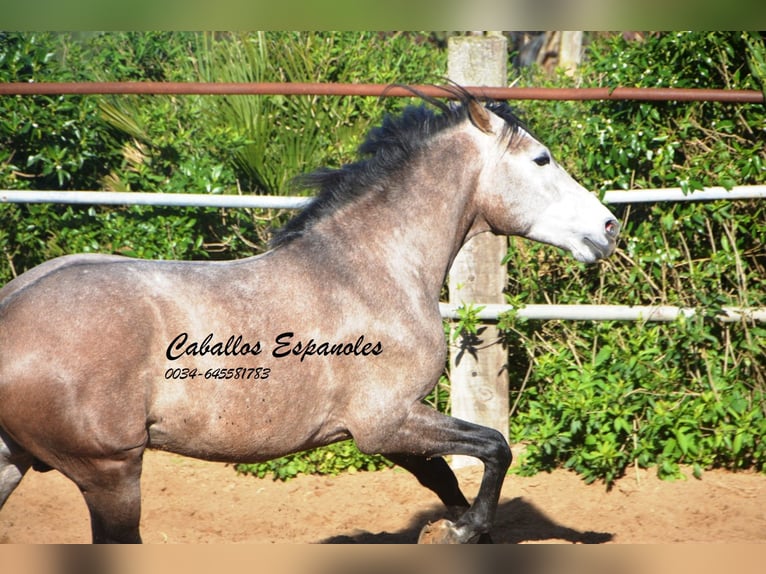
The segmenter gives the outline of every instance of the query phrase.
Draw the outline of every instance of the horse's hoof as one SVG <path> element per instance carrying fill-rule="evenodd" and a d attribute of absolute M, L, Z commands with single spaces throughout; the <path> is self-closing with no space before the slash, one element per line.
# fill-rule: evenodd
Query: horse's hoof
<path fill-rule="evenodd" d="M 457 544 L 461 543 L 458 533 L 453 522 L 446 519 L 442 519 L 435 522 L 427 524 L 421 531 L 417 544 Z"/>

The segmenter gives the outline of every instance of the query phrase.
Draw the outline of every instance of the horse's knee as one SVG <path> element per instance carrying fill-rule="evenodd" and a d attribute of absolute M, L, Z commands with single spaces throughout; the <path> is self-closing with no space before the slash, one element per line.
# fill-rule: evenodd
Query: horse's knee
<path fill-rule="evenodd" d="M 498 432 L 499 438 L 500 439 L 497 445 L 497 449 L 495 456 L 499 467 L 501 467 L 505 472 L 510 466 L 513 458 L 510 446 L 503 436 L 503 435 Z"/>
<path fill-rule="evenodd" d="M 508 469 L 512 461 L 512 453 L 509 445 L 502 433 L 494 429 L 488 428 L 482 428 L 481 432 L 482 436 L 477 439 L 474 443 L 477 451 L 475 455 L 487 464 L 493 465 L 504 472 Z"/>

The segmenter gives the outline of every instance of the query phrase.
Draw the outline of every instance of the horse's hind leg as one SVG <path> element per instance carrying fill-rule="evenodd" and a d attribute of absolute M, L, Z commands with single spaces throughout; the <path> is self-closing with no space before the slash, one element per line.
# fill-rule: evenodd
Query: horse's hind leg
<path fill-rule="evenodd" d="M 20 482 L 26 472 L 32 464 L 33 458 L 30 454 L 26 452 L 7 436 L 1 428 L 0 431 L 0 510 L 7 499 Z"/>
<path fill-rule="evenodd" d="M 90 513 L 93 543 L 141 543 L 139 528 L 141 508 L 140 489 L 140 481 L 142 461 L 142 453 L 137 449 L 128 453 L 124 457 L 81 461 L 74 476 L 70 476 L 80 488 Z"/>
<path fill-rule="evenodd" d="M 443 457 L 426 458 L 421 456 L 404 454 L 392 454 L 387 456 L 391 461 L 412 473 L 422 485 L 436 494 L 453 515 L 456 520 L 471 506 L 461 491 L 456 476 Z M 492 543 L 491 537 L 487 532 L 479 537 L 479 543 Z"/>
<path fill-rule="evenodd" d="M 461 513 L 470 506 L 467 500 L 461 491 L 456 477 L 446 461 L 441 457 L 426 458 L 422 456 L 405 454 L 390 454 L 385 457 L 413 474 L 423 486 L 434 492 L 447 507 Z"/>

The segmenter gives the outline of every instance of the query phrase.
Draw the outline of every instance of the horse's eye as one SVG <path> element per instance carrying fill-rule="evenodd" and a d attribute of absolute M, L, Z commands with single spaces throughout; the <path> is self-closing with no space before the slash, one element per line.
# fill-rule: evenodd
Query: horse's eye
<path fill-rule="evenodd" d="M 551 159 L 548 153 L 543 153 L 543 154 L 539 156 L 533 160 L 538 166 L 544 166 L 549 164 Z"/>

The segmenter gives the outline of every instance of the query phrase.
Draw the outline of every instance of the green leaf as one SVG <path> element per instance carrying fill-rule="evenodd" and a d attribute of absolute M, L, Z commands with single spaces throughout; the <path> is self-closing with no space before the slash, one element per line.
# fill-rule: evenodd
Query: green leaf
<path fill-rule="evenodd" d="M 593 362 L 593 367 L 598 367 L 608 359 L 611 357 L 613 351 L 612 347 L 608 345 L 603 345 L 599 350 Z"/>

